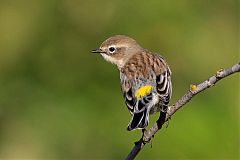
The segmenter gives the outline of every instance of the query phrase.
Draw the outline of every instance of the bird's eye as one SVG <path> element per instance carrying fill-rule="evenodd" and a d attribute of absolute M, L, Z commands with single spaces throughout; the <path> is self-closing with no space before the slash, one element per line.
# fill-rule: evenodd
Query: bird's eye
<path fill-rule="evenodd" d="M 110 53 L 114 53 L 116 49 L 113 47 L 109 47 L 109 49 Z"/>

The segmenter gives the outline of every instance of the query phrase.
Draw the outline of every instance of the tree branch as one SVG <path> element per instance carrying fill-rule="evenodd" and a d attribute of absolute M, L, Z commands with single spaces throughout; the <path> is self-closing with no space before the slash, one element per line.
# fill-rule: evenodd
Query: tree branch
<path fill-rule="evenodd" d="M 158 124 L 161 122 L 159 120 L 153 124 L 153 125 L 150 129 L 145 131 L 142 138 L 137 142 L 135 142 L 135 146 L 133 147 L 131 151 L 128 155 L 125 160 L 133 160 L 141 150 L 144 146 L 145 144 L 150 142 L 151 138 L 155 135 L 158 130 L 160 130 L 163 124 L 164 123 L 170 119 L 173 114 L 188 102 L 196 95 L 204 90 L 213 86 L 220 80 L 232 74 L 240 71 L 240 62 L 230 68 L 226 69 L 227 70 L 221 69 L 213 76 L 201 83 L 197 85 L 191 85 L 189 91 L 179 99 L 176 103 L 169 107 L 168 108 L 167 115 L 164 122 L 162 124 Z"/>

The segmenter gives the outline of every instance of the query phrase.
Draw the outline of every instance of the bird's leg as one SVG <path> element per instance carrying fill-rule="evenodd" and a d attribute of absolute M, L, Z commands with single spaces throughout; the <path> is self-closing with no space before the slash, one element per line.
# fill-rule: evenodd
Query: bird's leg
<path fill-rule="evenodd" d="M 154 134 L 150 140 L 150 145 L 152 149 L 153 146 L 153 142 Z"/>
<path fill-rule="evenodd" d="M 142 139 L 144 137 L 144 133 L 146 130 L 144 127 L 142 130 Z"/>

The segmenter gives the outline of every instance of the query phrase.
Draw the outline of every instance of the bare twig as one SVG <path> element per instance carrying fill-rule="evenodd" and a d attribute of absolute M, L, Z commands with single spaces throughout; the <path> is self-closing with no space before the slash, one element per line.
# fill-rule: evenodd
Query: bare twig
<path fill-rule="evenodd" d="M 178 110 L 193 98 L 193 96 L 194 96 L 208 88 L 213 86 L 220 80 L 232 74 L 240 71 L 240 62 L 230 68 L 225 70 L 224 69 L 220 69 L 216 74 L 205 81 L 197 85 L 191 85 L 189 91 L 179 99 L 176 103 L 169 107 L 168 108 L 167 115 L 165 121 L 165 122 Z M 157 131 L 161 129 L 162 125 L 163 124 L 159 125 L 159 121 L 156 121 L 150 129 L 145 131 L 143 137 L 137 142 L 135 142 L 135 146 L 133 147 L 131 151 L 126 158 L 126 160 L 131 160 L 135 158 L 138 153 L 139 153 L 146 143 L 149 143 L 151 139 L 155 134 Z"/>

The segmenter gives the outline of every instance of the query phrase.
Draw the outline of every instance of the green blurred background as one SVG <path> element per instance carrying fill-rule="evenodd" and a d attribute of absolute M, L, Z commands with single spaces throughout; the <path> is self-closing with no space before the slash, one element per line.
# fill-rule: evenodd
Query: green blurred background
<path fill-rule="evenodd" d="M 112 65 L 104 61 L 102 57 L 89 52 L 99 46 L 103 40 L 114 34 L 124 34 L 134 38 L 144 47 L 152 51 L 158 51 L 166 58 L 172 69 L 173 91 L 172 103 L 185 93 L 191 83 L 199 83 L 215 73 L 220 68 L 227 68 L 239 61 L 239 39 L 238 26 L 239 18 L 238 12 L 239 6 L 238 0 L 171 0 L 140 1 L 104 0 L 100 1 L 94 0 L 85 1 L 77 0 L 0 0 L 0 155 L 1 159 L 123 159 L 133 146 L 133 142 L 141 138 L 141 131 L 126 131 L 130 116 L 125 105 L 120 91 L 118 70 Z M 153 141 L 153 149 L 148 144 L 136 158 L 141 159 L 239 159 L 240 142 L 239 99 L 239 73 L 221 81 L 214 87 L 200 94 L 172 117 L 169 127 L 162 130 L 156 135 Z M 150 122 L 154 122 L 157 117 L 153 115 Z"/>

